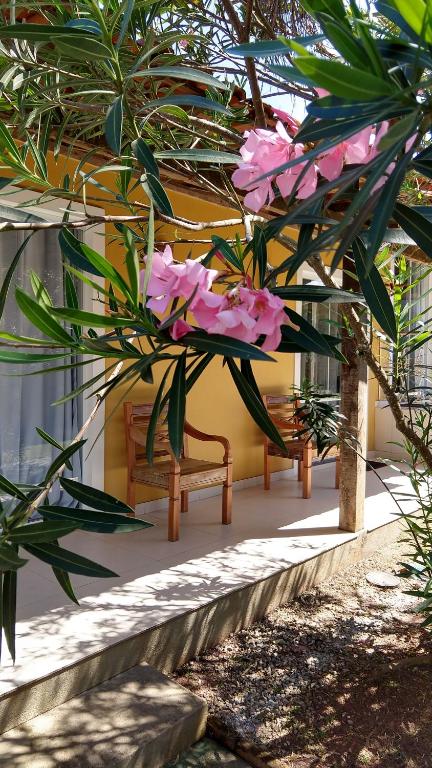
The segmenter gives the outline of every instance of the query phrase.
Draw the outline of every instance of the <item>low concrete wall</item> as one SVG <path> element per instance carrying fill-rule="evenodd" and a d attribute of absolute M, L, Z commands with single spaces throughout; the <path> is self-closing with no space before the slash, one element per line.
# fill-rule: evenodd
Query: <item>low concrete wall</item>
<path fill-rule="evenodd" d="M 192 658 L 221 642 L 230 634 L 248 626 L 277 607 L 286 603 L 348 565 L 363 559 L 381 547 L 396 540 L 400 534 L 400 521 L 396 520 L 370 532 L 361 531 L 352 539 L 306 561 L 289 567 L 262 580 L 233 591 L 201 607 L 124 640 L 83 659 L 78 663 L 34 683 L 21 687 L 0 700 L 0 733 L 5 731 L 57 706 L 64 702 L 144 661 L 165 673 L 171 672 Z"/>

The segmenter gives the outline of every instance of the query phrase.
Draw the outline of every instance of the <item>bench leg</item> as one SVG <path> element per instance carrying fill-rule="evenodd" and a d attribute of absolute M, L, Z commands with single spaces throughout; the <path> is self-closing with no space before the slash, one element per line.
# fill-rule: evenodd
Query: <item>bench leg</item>
<path fill-rule="evenodd" d="M 168 540 L 173 542 L 179 540 L 179 528 L 180 506 L 181 506 L 180 499 L 180 472 L 176 473 L 172 472 L 170 476 L 169 483 L 169 502 L 168 525 Z"/>
<path fill-rule="evenodd" d="M 189 506 L 189 492 L 187 491 L 182 491 L 181 494 L 181 512 L 184 513 L 188 512 Z"/>
<path fill-rule="evenodd" d="M 222 522 L 225 526 L 231 524 L 232 516 L 232 466 L 230 463 L 227 468 L 227 479 L 223 485 L 222 504 Z"/>
<path fill-rule="evenodd" d="M 335 474 L 335 488 L 339 490 L 340 484 L 340 456 L 339 453 L 336 457 Z"/>
<path fill-rule="evenodd" d="M 136 496 L 136 483 L 128 477 L 127 492 L 127 504 L 132 508 L 133 512 L 129 513 L 128 512 L 128 516 L 135 516 Z"/>
<path fill-rule="evenodd" d="M 298 461 L 298 468 L 297 466 L 298 472 L 298 481 L 302 481 L 303 479 L 303 462 L 300 458 Z"/>
<path fill-rule="evenodd" d="M 270 490 L 270 478 L 271 476 L 269 462 L 269 456 L 267 448 L 267 445 L 264 445 L 264 490 Z"/>
<path fill-rule="evenodd" d="M 311 497 L 312 466 L 312 445 L 309 441 L 305 446 L 303 454 L 303 498 L 307 499 Z"/>

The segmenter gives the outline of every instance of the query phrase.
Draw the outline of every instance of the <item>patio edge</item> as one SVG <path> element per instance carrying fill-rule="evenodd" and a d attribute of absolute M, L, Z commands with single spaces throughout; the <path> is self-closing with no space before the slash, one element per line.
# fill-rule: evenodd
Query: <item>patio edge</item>
<path fill-rule="evenodd" d="M 166 675 L 192 658 L 221 642 L 230 634 L 248 626 L 282 604 L 288 603 L 298 595 L 328 578 L 348 564 L 362 560 L 381 546 L 396 540 L 400 534 L 401 524 L 398 519 L 368 531 L 360 531 L 350 539 L 314 556 L 308 560 L 288 567 L 251 584 L 238 588 L 199 607 L 113 644 L 43 678 L 20 687 L 0 698 L 0 734 L 48 711 L 143 662 L 151 665 Z"/>

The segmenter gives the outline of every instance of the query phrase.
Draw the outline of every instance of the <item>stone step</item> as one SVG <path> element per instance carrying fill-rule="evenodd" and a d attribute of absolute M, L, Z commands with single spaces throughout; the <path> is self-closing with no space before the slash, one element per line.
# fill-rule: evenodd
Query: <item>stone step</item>
<path fill-rule="evenodd" d="M 147 664 L 140 664 L 70 700 L 2 734 L 0 742 L 0 765 L 9 768 L 160 768 L 203 736 L 207 717 L 207 706 L 201 699 Z"/>
<path fill-rule="evenodd" d="M 177 760 L 168 763 L 164 768 L 251 768 L 250 764 L 238 757 L 221 745 L 209 738 L 204 738 L 196 744 L 191 747 L 180 755 Z"/>

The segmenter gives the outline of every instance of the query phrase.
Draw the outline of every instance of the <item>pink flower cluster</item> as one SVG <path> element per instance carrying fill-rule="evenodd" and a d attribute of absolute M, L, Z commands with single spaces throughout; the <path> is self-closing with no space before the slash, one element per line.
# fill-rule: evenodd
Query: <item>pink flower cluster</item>
<path fill-rule="evenodd" d="M 261 180 L 260 177 L 287 162 L 302 157 L 305 153 L 304 144 L 295 144 L 280 120 L 275 131 L 258 129 L 245 133 L 247 139 L 240 151 L 242 159 L 232 177 L 233 182 L 238 188 L 248 191 L 244 199 L 245 205 L 253 211 L 258 212 L 263 206 L 271 203 L 275 197 L 273 182 L 275 182 L 282 196 L 286 197 L 291 194 L 297 181 L 296 198 L 303 199 L 309 197 L 316 190 L 319 174 L 330 182 L 340 176 L 345 163 L 365 164 L 374 158 L 378 152 L 379 142 L 388 129 L 388 122 L 381 123 L 378 129 L 369 126 L 321 155 L 302 173 L 308 162 L 301 162 L 279 174 L 272 174 Z M 293 126 L 289 124 L 291 131 Z"/>
<path fill-rule="evenodd" d="M 154 252 L 152 262 L 152 269 L 146 292 L 149 297 L 146 306 L 154 312 L 162 315 L 166 312 L 171 301 L 176 298 L 187 300 L 194 294 L 188 309 L 194 316 L 199 328 L 209 333 L 220 334 L 254 344 L 262 334 L 265 338 L 262 349 L 267 351 L 277 349 L 281 340 L 281 326 L 290 322 L 284 310 L 284 302 L 278 297 L 273 295 L 265 288 L 257 290 L 244 286 L 237 286 L 225 294 L 214 293 L 211 289 L 218 272 L 190 259 L 186 259 L 184 263 L 174 263 L 171 249 L 168 245 L 163 253 Z M 195 328 L 179 318 L 170 328 L 172 339 L 177 340 Z M 143 288 L 144 271 L 141 275 Z"/>

